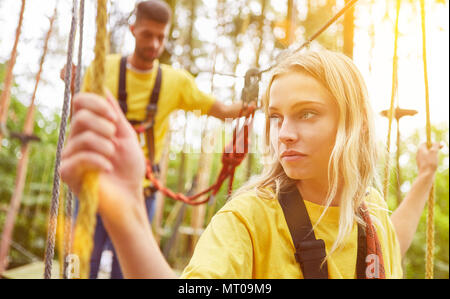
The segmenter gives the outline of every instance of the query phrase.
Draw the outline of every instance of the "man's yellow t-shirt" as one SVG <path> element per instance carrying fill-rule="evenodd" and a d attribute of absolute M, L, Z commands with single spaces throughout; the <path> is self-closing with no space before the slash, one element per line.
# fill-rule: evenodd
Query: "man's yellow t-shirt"
<path fill-rule="evenodd" d="M 299 265 L 296 261 L 294 255 L 295 250 L 288 227 L 285 220 L 282 208 L 275 197 L 269 200 L 259 198 L 256 193 L 248 192 L 229 201 L 214 217 L 201 236 L 195 249 L 192 259 L 182 274 L 181 278 L 246 278 L 262 279 L 303 278 Z M 377 191 L 371 190 L 365 199 L 371 215 L 376 217 L 380 222 L 373 221 L 380 241 L 383 255 L 386 278 L 402 278 L 401 254 L 398 240 L 385 203 Z M 355 223 L 352 231 L 345 243 L 343 248 L 332 253 L 327 262 L 330 278 L 356 278 L 357 236 L 357 224 Z M 339 207 L 330 207 L 315 229 L 316 238 L 325 240 L 327 253 L 331 248 L 338 234 L 339 215 Z M 305 204 L 313 226 L 322 214 L 324 207 L 305 200 Z"/>
<path fill-rule="evenodd" d="M 214 97 L 199 90 L 195 82 L 194 77 L 185 70 L 175 69 L 168 65 L 160 64 L 162 72 L 162 77 L 161 88 L 157 108 L 154 127 L 155 163 L 158 163 L 161 157 L 164 140 L 166 134 L 169 126 L 169 116 L 172 111 L 180 109 L 188 111 L 198 111 L 202 114 L 206 114 L 209 110 L 215 101 Z M 139 120 L 145 120 L 146 116 L 146 110 L 155 81 L 159 62 L 155 60 L 151 72 L 140 72 L 127 68 L 126 77 L 127 100 L 128 110 L 126 115 L 128 119 Z M 121 55 L 116 54 L 106 56 L 106 76 L 104 86 L 118 99 L 119 72 Z M 86 92 L 90 90 L 92 79 L 92 64 L 87 70 L 84 79 L 82 91 Z M 147 157 L 147 145 L 142 148 Z"/>

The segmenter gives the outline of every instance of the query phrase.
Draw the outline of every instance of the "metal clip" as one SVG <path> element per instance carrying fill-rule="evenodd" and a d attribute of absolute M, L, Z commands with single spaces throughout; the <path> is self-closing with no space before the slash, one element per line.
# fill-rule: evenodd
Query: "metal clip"
<path fill-rule="evenodd" d="M 256 68 L 251 68 L 246 72 L 245 77 L 245 83 L 244 87 L 242 91 L 241 98 L 242 102 L 247 103 L 253 102 L 257 103 L 259 94 L 259 84 L 261 76 L 261 72 Z"/>

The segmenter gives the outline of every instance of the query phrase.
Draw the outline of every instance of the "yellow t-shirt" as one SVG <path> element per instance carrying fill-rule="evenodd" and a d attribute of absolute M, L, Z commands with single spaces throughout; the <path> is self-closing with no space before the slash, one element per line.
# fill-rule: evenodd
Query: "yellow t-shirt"
<path fill-rule="evenodd" d="M 206 114 L 209 110 L 215 101 L 214 97 L 199 90 L 195 82 L 194 77 L 185 70 L 175 69 L 168 65 L 161 64 L 162 78 L 160 93 L 158 102 L 154 128 L 155 163 L 158 163 L 161 157 L 165 134 L 166 134 L 169 126 L 169 116 L 172 111 L 180 109 L 188 111 L 198 111 L 202 114 Z M 151 72 L 137 72 L 127 68 L 126 77 L 127 101 L 128 110 L 126 115 L 128 119 L 139 120 L 145 120 L 146 114 L 146 110 L 155 81 L 159 62 L 155 61 Z M 118 97 L 119 73 L 121 55 L 116 54 L 106 56 L 106 76 L 104 85 L 116 98 Z M 84 79 L 82 91 L 86 92 L 90 90 L 90 86 L 93 76 L 92 64 L 87 70 Z M 147 157 L 147 145 L 142 148 Z"/>
<path fill-rule="evenodd" d="M 232 199 L 216 214 L 201 236 L 195 249 L 192 259 L 182 274 L 181 278 L 236 278 L 245 279 L 249 278 L 260 279 L 303 278 L 300 268 L 294 257 L 295 248 L 279 202 L 275 199 L 268 200 L 257 197 L 255 193 L 250 192 Z M 371 214 L 377 217 L 380 221 L 380 227 L 374 222 L 382 249 L 386 278 L 402 278 L 401 254 L 399 244 L 384 201 L 380 195 L 375 190 L 371 190 L 366 199 Z M 329 278 L 356 278 L 357 237 L 357 224 L 355 223 L 352 231 L 342 249 L 331 254 L 328 263 Z M 327 253 L 331 248 L 338 234 L 339 213 L 339 207 L 330 207 L 326 214 L 315 229 L 316 238 L 325 240 Z M 305 200 L 305 204 L 313 226 L 322 214 L 324 207 Z"/>

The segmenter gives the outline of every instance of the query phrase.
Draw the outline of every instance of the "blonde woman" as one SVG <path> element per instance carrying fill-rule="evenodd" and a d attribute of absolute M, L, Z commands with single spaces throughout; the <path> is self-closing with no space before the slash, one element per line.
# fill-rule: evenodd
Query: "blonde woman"
<path fill-rule="evenodd" d="M 232 198 L 214 217 L 200 238 L 192 258 L 181 277 L 186 278 L 303 278 L 304 274 L 296 259 L 296 251 L 280 200 L 287 190 L 295 190 L 294 203 L 303 202 L 316 239 L 323 240 L 326 252 L 321 261 L 329 278 L 357 278 L 357 269 L 359 229 L 368 229 L 369 233 L 374 232 L 372 240 L 383 271 L 382 276 L 374 277 L 402 278 L 401 259 L 409 247 L 431 187 L 437 164 L 437 155 L 440 145 L 435 143 L 430 150 L 422 144 L 417 154 L 418 176 L 410 191 L 396 211 L 391 216 L 381 196 L 375 189 L 377 157 L 373 124 L 366 88 L 361 75 L 349 58 L 327 50 L 290 55 L 274 68 L 263 103 L 266 116 L 266 134 L 271 158 L 262 173 L 235 193 Z M 101 170 L 99 212 L 117 251 L 123 272 L 127 278 L 175 278 L 176 276 L 162 255 L 148 224 L 141 189 L 141 178 L 144 172 L 144 159 L 134 132 L 122 114 L 116 101 L 109 95 L 106 100 L 91 94 L 78 94 L 74 100 L 74 114 L 71 131 L 63 156 L 61 175 L 75 192 L 79 192 L 82 176 L 88 170 Z"/>

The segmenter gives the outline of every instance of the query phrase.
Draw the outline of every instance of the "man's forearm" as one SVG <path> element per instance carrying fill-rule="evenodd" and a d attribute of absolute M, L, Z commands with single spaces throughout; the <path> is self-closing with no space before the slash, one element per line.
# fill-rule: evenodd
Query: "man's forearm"
<path fill-rule="evenodd" d="M 238 102 L 230 104 L 231 105 L 226 105 L 219 101 L 216 101 L 210 109 L 208 113 L 208 115 L 221 119 L 221 120 L 239 118 L 237 117 L 245 115 L 245 111 L 241 111 L 243 107 L 243 106 L 242 102 Z"/>
<path fill-rule="evenodd" d="M 391 216 L 392 221 L 396 231 L 399 241 L 402 255 L 403 257 L 410 246 L 417 228 L 421 216 L 425 205 L 428 199 L 434 179 L 434 173 L 422 173 L 417 176 L 410 190 L 401 203 Z"/>

